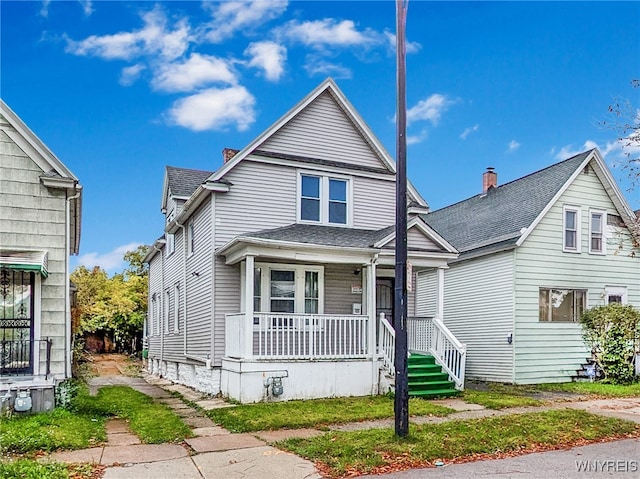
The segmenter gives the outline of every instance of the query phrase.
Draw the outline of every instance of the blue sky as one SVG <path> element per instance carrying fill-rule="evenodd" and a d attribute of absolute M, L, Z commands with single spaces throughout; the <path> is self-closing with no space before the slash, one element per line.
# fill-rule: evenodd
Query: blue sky
<path fill-rule="evenodd" d="M 222 148 L 242 148 L 327 77 L 331 75 L 383 144 L 395 157 L 395 3 L 387 1 L 367 2 L 97 2 L 86 1 L 1 2 L 1 97 L 78 177 L 85 188 L 81 252 L 74 264 L 101 265 L 111 272 L 121 269 L 120 257 L 128 249 L 151 242 L 162 233 L 161 192 L 165 165 L 214 170 L 222 164 Z M 634 208 L 640 208 L 640 190 L 629 191 L 625 173 L 619 166 L 624 156 L 615 132 L 600 126 L 614 97 L 627 97 L 638 107 L 639 91 L 631 89 L 631 80 L 640 76 L 640 2 L 409 2 L 407 29 L 408 176 L 434 210 L 478 193 L 484 168 L 494 166 L 501 184 L 598 145 Z"/>

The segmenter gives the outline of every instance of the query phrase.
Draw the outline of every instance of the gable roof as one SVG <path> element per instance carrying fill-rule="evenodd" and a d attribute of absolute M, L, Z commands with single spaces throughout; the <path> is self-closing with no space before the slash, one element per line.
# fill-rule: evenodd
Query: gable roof
<path fill-rule="evenodd" d="M 200 185 L 206 181 L 214 172 L 209 171 L 181 168 L 170 166 L 166 166 L 165 178 L 164 180 L 162 202 L 162 209 L 166 208 L 166 202 L 169 190 L 173 196 L 186 199 L 190 197 Z"/>
<path fill-rule="evenodd" d="M 336 84 L 333 79 L 328 78 L 323 82 L 284 115 L 227 162 L 211 176 L 210 180 L 219 181 L 237 165 L 252 153 L 256 153 L 259 147 L 307 107 L 323 93 L 328 92 L 333 98 L 338 106 L 351 122 L 360 132 L 362 136 L 379 158 L 384 168 L 395 175 L 396 170 L 395 162 Z M 424 206 L 428 206 L 426 202 L 409 181 L 407 187 L 411 199 Z"/>
<path fill-rule="evenodd" d="M 479 253 L 514 247 L 521 244 L 535 226 L 580 172 L 590 161 L 594 161 L 594 170 L 601 180 L 619 212 L 628 217 L 630 210 L 597 150 L 593 149 L 582 153 L 521 178 L 489 190 L 486 194 L 477 195 L 468 199 L 422 216 L 426 223 L 443 236 L 462 253 L 474 252 Z"/>
<path fill-rule="evenodd" d="M 68 196 L 69 206 L 69 254 L 78 255 L 81 235 L 82 197 L 82 188 L 78 179 L 36 135 L 4 101 L 0 98 L 0 128 L 43 172 L 39 179 L 43 185 L 49 188 L 60 188 L 72 193 Z"/>

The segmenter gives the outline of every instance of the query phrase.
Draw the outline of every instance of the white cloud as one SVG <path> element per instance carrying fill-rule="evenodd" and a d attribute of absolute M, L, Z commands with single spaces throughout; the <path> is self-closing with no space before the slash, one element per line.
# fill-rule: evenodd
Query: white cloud
<path fill-rule="evenodd" d="M 437 125 L 442 115 L 454 101 L 450 99 L 445 95 L 439 94 L 436 93 L 424 100 L 419 101 L 416 105 L 407 110 L 407 124 L 417 121 L 430 121 L 433 125 Z"/>
<path fill-rule="evenodd" d="M 507 147 L 507 153 L 510 153 L 515 151 L 522 145 L 514 139 L 510 141 Z"/>
<path fill-rule="evenodd" d="M 83 265 L 89 269 L 98 266 L 109 272 L 113 270 L 122 269 L 124 266 L 124 254 L 129 251 L 135 250 L 141 243 L 132 242 L 118 247 L 111 251 L 103 254 L 95 252 L 87 253 L 79 256 L 77 260 L 77 265 Z"/>
<path fill-rule="evenodd" d="M 411 54 L 416 53 L 422 49 L 422 45 L 417 42 L 412 42 L 405 39 L 405 50 L 407 54 Z M 394 52 L 396 51 L 396 34 L 387 30 L 383 33 L 387 39 L 390 50 Z"/>
<path fill-rule="evenodd" d="M 84 13 L 87 17 L 91 15 L 93 12 L 93 4 L 92 0 L 78 0 L 81 5 Z"/>
<path fill-rule="evenodd" d="M 475 124 L 475 125 L 471 127 L 467 127 L 459 136 L 461 139 L 466 140 L 466 139 L 472 132 L 476 132 L 479 128 L 479 124 Z"/>
<path fill-rule="evenodd" d="M 274 81 L 278 81 L 284 72 L 284 66 L 287 56 L 287 51 L 285 47 L 277 43 L 269 41 L 251 43 L 244 52 L 245 55 L 250 57 L 249 66 L 258 68 L 264 71 L 264 75 L 267 80 Z"/>
<path fill-rule="evenodd" d="M 292 41 L 301 43 L 307 46 L 317 48 L 321 48 L 325 46 L 343 47 L 356 46 L 364 46 L 382 43 L 380 34 L 370 29 L 362 31 L 358 31 L 353 20 L 343 20 L 339 22 L 331 17 L 320 20 L 300 22 L 295 20 L 289 22 L 277 31 Z"/>
<path fill-rule="evenodd" d="M 164 12 L 160 6 L 156 6 L 153 10 L 145 12 L 142 16 L 144 26 L 139 30 L 100 36 L 92 35 L 81 41 L 75 41 L 66 37 L 67 44 L 66 51 L 79 56 L 94 56 L 109 60 L 117 59 L 128 60 L 144 55 L 158 55 L 166 59 L 171 60 L 179 57 L 186 51 L 191 37 L 190 28 L 185 18 L 176 22 L 172 30 Z"/>
<path fill-rule="evenodd" d="M 51 0 L 43 0 L 42 3 L 41 8 L 39 13 L 42 17 L 47 18 L 48 18 L 48 13 L 49 5 L 51 4 Z"/>
<path fill-rule="evenodd" d="M 147 68 L 143 65 L 139 64 L 136 64 L 131 66 L 123 68 L 119 82 L 122 86 L 129 86 L 133 84 L 139 77 L 142 71 L 143 71 Z"/>
<path fill-rule="evenodd" d="M 232 36 L 237 31 L 243 29 L 252 28 L 276 18 L 282 15 L 287 8 L 288 2 L 280 0 L 255 0 L 250 2 L 242 1 L 232 1 L 215 4 L 207 2 L 203 2 L 203 7 L 209 9 L 212 15 L 212 21 L 204 27 L 204 36 L 207 41 L 214 43 L 219 43 L 225 39 Z"/>
<path fill-rule="evenodd" d="M 406 137 L 406 141 L 407 145 L 411 145 L 420 143 L 426 139 L 427 137 L 427 132 L 426 130 L 422 130 L 418 135 L 409 135 Z"/>
<path fill-rule="evenodd" d="M 325 77 L 330 76 L 336 79 L 347 79 L 352 77 L 352 73 L 351 70 L 344 66 L 332 63 L 316 55 L 309 55 L 306 60 L 304 67 L 310 77 L 316 76 L 316 75 Z"/>
<path fill-rule="evenodd" d="M 228 61 L 216 57 L 194 53 L 186 60 L 181 62 L 161 64 L 157 66 L 152 83 L 152 87 L 158 91 L 173 92 L 190 92 L 213 83 L 223 83 L 233 85 L 237 84 L 237 78 Z"/>
<path fill-rule="evenodd" d="M 598 147 L 597 143 L 591 140 L 586 140 L 582 147 L 578 149 L 574 149 L 573 145 L 569 144 L 564 146 L 559 150 L 555 156 L 556 159 L 561 160 L 565 160 L 577 155 L 587 150 Z M 614 149 L 615 149 L 615 141 L 614 144 L 607 144 L 604 149 L 600 149 L 604 156 Z M 555 152 L 555 147 L 553 147 L 552 152 Z"/>
<path fill-rule="evenodd" d="M 246 130 L 255 120 L 255 114 L 254 109 L 255 99 L 243 86 L 235 86 L 223 89 L 211 88 L 185 98 L 177 100 L 168 113 L 170 122 L 195 131 L 214 130 L 220 130 L 230 125 L 235 125 L 238 131 Z"/>

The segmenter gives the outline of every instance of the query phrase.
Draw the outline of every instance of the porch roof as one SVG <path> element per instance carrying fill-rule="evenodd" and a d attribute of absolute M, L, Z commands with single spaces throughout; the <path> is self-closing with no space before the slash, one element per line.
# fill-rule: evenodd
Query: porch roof
<path fill-rule="evenodd" d="M 225 257 L 227 264 L 235 264 L 250 255 L 286 259 L 344 263 L 367 263 L 374 257 L 380 255 L 379 260 L 381 264 L 388 262 L 389 256 L 393 254 L 393 248 L 385 248 L 389 241 L 395 237 L 395 225 L 376 230 L 371 230 L 309 224 L 292 224 L 284 227 L 242 234 L 236 237 L 216 251 L 216 255 Z M 453 249 L 444 247 L 440 250 L 429 251 L 409 248 L 409 256 L 424 266 L 439 265 L 457 256 Z"/>

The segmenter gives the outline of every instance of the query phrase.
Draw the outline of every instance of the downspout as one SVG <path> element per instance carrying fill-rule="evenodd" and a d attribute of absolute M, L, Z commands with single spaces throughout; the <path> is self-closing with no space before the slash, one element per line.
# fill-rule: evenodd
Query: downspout
<path fill-rule="evenodd" d="M 65 216 L 65 227 L 66 231 L 65 240 L 65 321 L 65 347 L 66 351 L 65 370 L 65 379 L 71 377 L 72 365 L 72 346 L 73 348 L 70 296 L 70 290 L 69 286 L 70 280 L 70 264 L 69 260 L 70 250 L 70 207 L 71 201 L 80 198 L 81 192 L 77 187 L 77 181 L 73 188 L 74 195 L 69 197 L 69 190 L 65 190 L 66 203 Z M 76 228 L 78 227 L 76 220 Z"/>
<path fill-rule="evenodd" d="M 164 359 L 164 322 L 163 318 L 165 313 L 163 308 L 161 310 L 162 317 L 158 317 L 158 328 L 160 332 L 161 340 L 160 356 L 159 369 L 159 375 L 162 376 L 162 370 Z M 160 251 L 161 257 L 161 268 L 162 272 L 161 279 L 160 304 L 164 306 L 165 301 L 164 302 L 165 294 L 164 288 L 165 282 L 165 259 L 164 254 Z"/>

